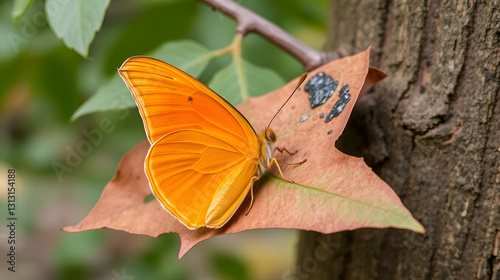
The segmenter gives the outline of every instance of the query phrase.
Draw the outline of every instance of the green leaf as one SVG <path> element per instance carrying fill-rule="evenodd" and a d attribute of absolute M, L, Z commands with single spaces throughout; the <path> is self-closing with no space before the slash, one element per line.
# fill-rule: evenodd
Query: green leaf
<path fill-rule="evenodd" d="M 70 1 L 52 0 L 45 1 L 45 8 L 49 24 L 57 36 L 62 39 L 66 46 L 74 50 L 84 57 L 88 57 L 88 48 L 93 39 L 96 32 L 100 29 L 104 16 L 106 10 L 111 0 L 74 0 Z"/>
<path fill-rule="evenodd" d="M 202 45 L 193 41 L 184 40 L 165 43 L 157 49 L 149 54 L 149 56 L 165 61 L 181 69 L 194 77 L 198 77 L 203 71 L 208 64 L 209 60 L 213 58 L 213 53 Z M 134 99 L 120 76 L 116 73 L 108 83 L 100 87 L 95 94 L 86 101 L 73 115 L 70 119 L 73 121 L 84 115 L 96 112 L 130 108 L 136 106 Z"/>
<path fill-rule="evenodd" d="M 286 82 L 273 70 L 257 66 L 247 61 L 243 60 L 240 66 L 234 62 L 217 72 L 209 84 L 210 88 L 219 94 L 229 102 L 234 105 L 236 105 L 243 102 L 249 98 L 259 96 L 278 88 Z"/>
<path fill-rule="evenodd" d="M 15 25 L 17 25 L 17 20 L 27 11 L 29 7 L 33 4 L 34 0 L 14 0 L 14 4 L 11 15 L 12 19 L 13 20 Z"/>
<path fill-rule="evenodd" d="M 71 117 L 71 122 L 82 116 L 87 114 L 104 111 L 126 109 L 135 106 L 135 102 L 132 96 L 129 92 L 125 84 L 119 75 L 117 73 L 110 81 L 99 88 L 96 93 L 83 103 L 83 105 L 79 107 Z"/>

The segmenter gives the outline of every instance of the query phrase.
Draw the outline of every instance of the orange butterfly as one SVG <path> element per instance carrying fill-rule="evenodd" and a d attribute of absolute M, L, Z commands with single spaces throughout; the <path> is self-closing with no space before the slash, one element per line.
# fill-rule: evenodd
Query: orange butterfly
<path fill-rule="evenodd" d="M 203 84 L 178 68 L 153 58 L 140 56 L 130 58 L 117 70 L 134 96 L 144 123 L 146 133 L 151 146 L 145 160 L 145 169 L 152 191 L 164 208 L 190 229 L 202 227 L 220 228 L 230 219 L 251 189 L 253 202 L 253 183 L 274 163 L 279 166 L 273 155 L 277 136 L 272 129 L 266 128 L 258 135 L 242 114 L 220 96 Z"/>

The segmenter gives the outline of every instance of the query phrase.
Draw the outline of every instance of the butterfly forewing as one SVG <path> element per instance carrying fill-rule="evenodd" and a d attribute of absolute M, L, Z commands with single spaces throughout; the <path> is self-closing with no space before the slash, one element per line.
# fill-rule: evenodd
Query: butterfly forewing
<path fill-rule="evenodd" d="M 200 129 L 231 135 L 237 140 L 248 142 L 256 138 L 255 131 L 242 115 L 230 104 L 199 81 L 177 68 L 159 60 L 147 57 L 132 57 L 127 60 L 118 71 L 135 98 L 145 125 L 146 132 L 149 140 L 153 143 L 168 133 L 181 129 Z"/>

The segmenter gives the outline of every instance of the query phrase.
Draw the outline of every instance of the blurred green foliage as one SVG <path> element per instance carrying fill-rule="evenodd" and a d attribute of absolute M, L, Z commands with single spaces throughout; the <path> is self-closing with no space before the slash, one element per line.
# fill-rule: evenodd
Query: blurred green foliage
<path fill-rule="evenodd" d="M 223 252 L 217 253 L 212 257 L 212 264 L 221 279 L 234 280 L 245 280 L 250 279 L 248 269 L 243 261 L 237 256 Z"/>
<path fill-rule="evenodd" d="M 119 161 L 124 154 L 145 138 L 142 122 L 136 108 L 119 109 L 84 116 L 73 122 L 69 121 L 75 111 L 101 87 L 108 83 L 126 58 L 151 52 L 166 42 L 183 39 L 195 40 L 211 50 L 227 46 L 233 40 L 235 24 L 233 20 L 196 1 L 125 0 L 111 1 L 100 30 L 95 36 L 89 50 L 90 59 L 86 59 L 67 47 L 51 30 L 45 16 L 44 1 L 4 1 L 0 3 L 0 154 L 0 174 L 7 174 L 7 168 L 15 168 L 17 176 L 16 186 L 18 227 L 17 231 L 19 272 L 4 278 L 5 268 L 0 271 L 1 279 L 110 279 L 131 279 L 122 276 L 133 276 L 137 279 L 238 279 L 277 278 L 294 262 L 291 254 L 284 255 L 282 248 L 291 247 L 290 231 L 279 231 L 280 236 L 290 236 L 260 247 L 256 241 L 250 249 L 243 250 L 240 245 L 249 240 L 227 241 L 207 241 L 197 246 L 178 262 L 177 256 L 180 243 L 177 235 L 167 234 L 155 239 L 111 230 L 98 230 L 74 234 L 60 232 L 60 228 L 78 223 L 94 206 L 107 182 L 113 177 Z M 326 31 L 328 0 L 308 1 L 291 0 L 286 2 L 275 0 L 251 0 L 238 2 L 277 24 L 300 40 L 316 48 L 321 48 Z M 298 62 L 262 38 L 251 34 L 243 42 L 243 58 L 256 66 L 272 69 L 287 81 L 301 74 L 303 70 Z M 208 82 L 216 71 L 228 66 L 232 58 L 225 56 L 210 62 L 200 77 L 201 82 Z M 88 136 L 96 131 L 103 120 L 110 121 L 112 129 L 92 140 Z M 252 250 L 260 250 L 259 254 L 271 255 L 275 261 L 261 264 L 249 255 L 255 254 Z M 0 195 L 1 205 L 5 205 L 7 191 L 1 190 Z M 273 266 L 273 273 L 263 276 L 264 266 Z M 6 207 L 2 206 L 0 220 L 6 221 Z M 3 226 L 0 230 L 1 239 L 8 234 Z M 53 167 L 58 165 L 66 167 L 56 173 Z M 0 244 L 1 253 L 6 251 L 6 242 Z"/>

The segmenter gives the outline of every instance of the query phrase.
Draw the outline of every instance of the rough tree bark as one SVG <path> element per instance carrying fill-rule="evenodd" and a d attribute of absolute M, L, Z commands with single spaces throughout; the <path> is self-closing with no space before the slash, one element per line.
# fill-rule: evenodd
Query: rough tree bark
<path fill-rule="evenodd" d="M 347 129 L 337 145 L 347 153 L 364 157 L 367 162 L 400 196 L 403 202 L 428 231 L 424 234 L 394 229 L 366 229 L 340 233 L 327 236 L 312 232 L 302 232 L 294 279 L 500 279 L 500 91 L 500 1 L 469 0 L 414 1 L 362 0 L 332 0 L 327 45 L 328 50 L 342 48 L 351 54 L 365 49 L 369 44 L 374 47 L 370 63 L 391 75 L 358 102 Z"/>

